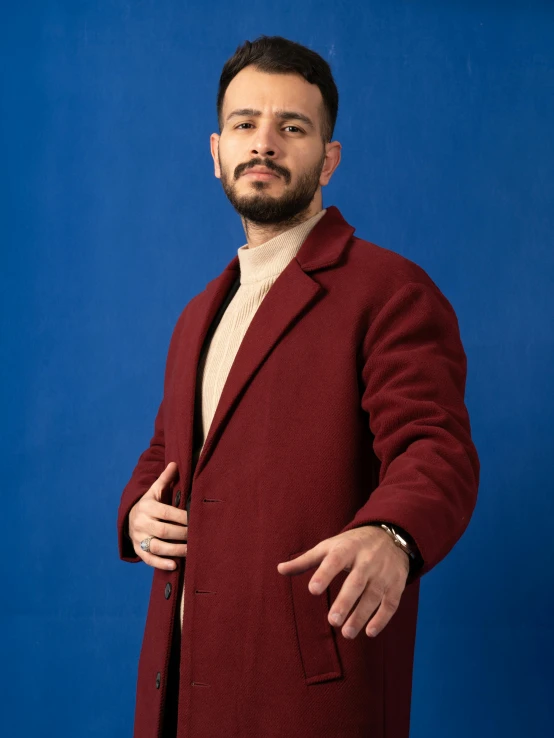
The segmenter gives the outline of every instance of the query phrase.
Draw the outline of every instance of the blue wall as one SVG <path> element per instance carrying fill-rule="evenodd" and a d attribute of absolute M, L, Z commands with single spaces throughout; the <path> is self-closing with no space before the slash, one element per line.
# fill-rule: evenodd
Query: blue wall
<path fill-rule="evenodd" d="M 482 463 L 480 498 L 470 528 L 448 558 L 422 581 L 412 712 L 412 738 L 547 735 L 553 723 L 553 480 L 553 256 L 554 4 L 547 2 L 339 2 L 332 0 L 188 3 L 166 0 L 4 3 L 0 32 L 2 63 L 0 238 L 2 258 L 2 564 L 0 736 L 131 737 L 137 661 L 153 569 L 118 561 L 114 521 L 121 491 L 151 433 L 171 330 L 183 305 L 221 271 L 244 241 L 241 225 L 213 175 L 207 137 L 216 129 L 215 96 L 221 66 L 239 43 L 263 33 L 284 35 L 313 47 L 331 62 L 342 98 L 336 137 L 343 145 L 343 160 L 324 196 L 324 205 L 336 204 L 362 237 L 405 255 L 424 267 L 456 308 L 468 360 L 467 402 Z"/>

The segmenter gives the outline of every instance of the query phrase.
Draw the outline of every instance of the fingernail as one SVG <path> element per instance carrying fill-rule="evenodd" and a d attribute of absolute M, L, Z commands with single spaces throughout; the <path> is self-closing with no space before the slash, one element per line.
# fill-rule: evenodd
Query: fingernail
<path fill-rule="evenodd" d="M 356 632 L 354 628 L 354 627 L 351 626 L 344 628 L 343 635 L 348 638 L 353 638 Z"/>
<path fill-rule="evenodd" d="M 317 594 L 321 592 L 321 584 L 319 581 L 315 581 L 310 583 L 310 591 L 315 594 Z"/>
<path fill-rule="evenodd" d="M 334 624 L 339 625 L 341 624 L 342 618 L 341 614 L 337 612 L 333 612 L 330 617 Z"/>

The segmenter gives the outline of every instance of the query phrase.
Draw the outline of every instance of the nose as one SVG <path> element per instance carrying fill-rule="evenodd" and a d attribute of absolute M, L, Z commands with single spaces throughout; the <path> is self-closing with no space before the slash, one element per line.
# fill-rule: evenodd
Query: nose
<path fill-rule="evenodd" d="M 253 136 L 251 154 L 257 156 L 273 158 L 277 158 L 281 153 L 277 135 L 274 129 L 271 125 L 260 123 L 257 128 L 254 138 Z"/>

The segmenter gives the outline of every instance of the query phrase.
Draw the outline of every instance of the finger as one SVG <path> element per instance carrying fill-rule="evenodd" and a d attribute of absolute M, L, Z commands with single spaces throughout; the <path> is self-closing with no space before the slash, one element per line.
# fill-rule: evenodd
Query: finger
<path fill-rule="evenodd" d="M 347 619 L 341 633 L 347 638 L 354 638 L 366 624 L 371 616 L 379 607 L 385 592 L 385 583 L 380 579 L 373 579 L 368 582 L 367 574 L 358 575 L 356 566 L 352 573 L 345 582 L 335 601 L 330 609 L 329 620 L 332 624 L 339 626 Z M 344 588 L 347 582 L 354 574 L 356 578 L 350 588 Z M 365 579 L 365 586 L 359 586 Z M 339 617 L 335 617 L 336 613 Z"/>
<path fill-rule="evenodd" d="M 279 563 L 277 567 L 279 573 L 286 575 L 293 575 L 302 573 L 319 564 L 322 560 L 327 550 L 326 541 L 322 541 L 313 548 L 294 559 Z"/>
<path fill-rule="evenodd" d="M 176 462 L 170 462 L 158 478 L 152 485 L 146 494 L 159 500 L 161 494 L 165 488 L 175 477 L 178 469 Z"/>
<path fill-rule="evenodd" d="M 369 637 L 374 637 L 380 633 L 386 626 L 399 607 L 400 602 L 403 589 L 400 587 L 393 587 L 386 592 L 377 611 L 367 624 L 366 633 Z"/>
<path fill-rule="evenodd" d="M 171 543 L 154 537 L 150 542 L 150 553 L 158 557 L 162 556 L 174 558 L 178 557 L 181 558 L 185 557 L 187 553 L 187 544 L 181 544 Z"/>
<path fill-rule="evenodd" d="M 330 607 L 328 619 L 330 623 L 336 626 L 342 625 L 349 613 L 368 588 L 368 581 L 370 576 L 368 567 L 358 562 L 343 583 L 338 595 Z M 376 600 L 373 610 L 380 604 L 380 596 L 378 593 L 378 584 L 374 583 L 370 595 Z M 363 627 L 371 613 L 368 613 L 367 617 L 360 627 Z"/>
<path fill-rule="evenodd" d="M 180 509 L 168 504 L 160 502 L 154 499 L 150 499 L 145 502 L 143 508 L 145 514 L 154 519 L 163 520 L 186 526 L 188 525 L 188 514 L 186 510 Z"/>
<path fill-rule="evenodd" d="M 150 514 L 151 506 L 145 503 L 132 522 L 129 527 L 131 540 L 138 545 L 143 540 L 149 536 L 151 536 L 165 540 L 188 540 L 188 526 L 180 524 L 174 524 L 158 519 Z M 162 511 L 164 515 L 164 508 L 170 507 L 154 501 L 150 501 L 152 505 L 157 505 Z"/>
<path fill-rule="evenodd" d="M 144 551 L 138 546 L 134 545 L 135 553 L 147 564 L 152 567 L 164 570 L 175 570 L 177 566 L 177 562 L 169 558 L 167 559 Z"/>
<path fill-rule="evenodd" d="M 350 545 L 342 543 L 333 545 L 323 559 L 320 565 L 308 584 L 310 592 L 314 594 L 319 594 L 327 588 L 334 577 L 341 571 L 348 567 L 353 566 L 354 560 L 354 548 Z"/>
<path fill-rule="evenodd" d="M 152 520 L 148 527 L 148 534 L 163 540 L 173 540 L 184 541 L 188 540 L 188 527 L 168 523 L 155 520 Z"/>

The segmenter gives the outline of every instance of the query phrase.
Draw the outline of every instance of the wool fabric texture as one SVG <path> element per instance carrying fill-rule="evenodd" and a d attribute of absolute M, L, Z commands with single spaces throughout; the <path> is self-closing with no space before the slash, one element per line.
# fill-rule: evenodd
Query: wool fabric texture
<path fill-rule="evenodd" d="M 183 307 L 169 342 L 162 394 L 151 437 L 122 493 L 117 518 L 119 556 L 124 562 L 142 562 L 125 533 L 130 511 L 171 462 L 178 464 L 174 481 L 164 489 L 164 502 L 183 509 L 190 505 L 186 566 L 187 600 L 181 629 L 179 596 L 185 565 L 173 571 L 154 569 L 137 675 L 134 738 L 160 737 L 174 715 L 177 738 L 212 738 L 216 736 L 311 738 L 408 738 L 420 582 L 450 551 L 466 530 L 476 503 L 480 466 L 464 401 L 467 361 L 454 308 L 425 270 L 399 254 L 358 236 L 336 206 L 330 205 L 261 302 L 230 368 L 196 466 L 191 464 L 201 440 L 198 370 L 202 354 L 241 283 L 238 255 Z M 382 520 L 409 533 L 425 563 L 409 575 L 395 613 L 379 636 L 347 639 L 329 621 L 329 610 L 350 575 L 344 570 L 335 574 L 325 592 L 315 597 L 308 588 L 313 568 L 292 576 L 279 573 L 278 563 L 294 560 L 323 541 Z M 183 633 L 179 648 L 173 647 L 172 638 Z"/>
<path fill-rule="evenodd" d="M 290 261 L 294 258 L 311 230 L 326 212 L 325 208 L 312 217 L 253 248 L 245 244 L 238 248 L 237 253 L 240 266 L 240 286 L 224 313 L 209 343 L 205 346 L 199 363 L 197 396 L 200 400 L 198 410 L 201 415 L 201 442 L 198 446 L 193 461 L 194 466 L 201 452 L 219 401 L 227 377 L 245 334 L 258 308 L 277 278 Z M 180 604 L 180 614 L 181 628 L 183 623 L 185 587 L 183 582 Z"/>

